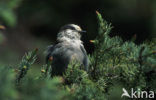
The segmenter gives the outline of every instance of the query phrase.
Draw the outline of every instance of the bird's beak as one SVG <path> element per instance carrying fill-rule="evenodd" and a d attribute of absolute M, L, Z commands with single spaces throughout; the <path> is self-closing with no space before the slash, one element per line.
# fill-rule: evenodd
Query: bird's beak
<path fill-rule="evenodd" d="M 86 31 L 82 30 L 83 31 L 79 31 L 79 33 L 86 33 Z"/>

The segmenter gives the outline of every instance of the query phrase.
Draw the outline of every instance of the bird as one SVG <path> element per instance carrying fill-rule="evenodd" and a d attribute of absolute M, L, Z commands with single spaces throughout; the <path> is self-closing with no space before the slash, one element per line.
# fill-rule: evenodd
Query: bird
<path fill-rule="evenodd" d="M 46 61 L 47 63 L 50 56 L 53 59 L 51 65 L 51 69 L 52 69 L 50 73 L 51 73 L 51 76 L 56 76 L 60 75 L 62 76 L 65 72 L 68 67 L 69 63 L 73 60 L 77 61 L 82 65 L 84 66 L 84 70 L 87 71 L 88 71 L 89 61 L 86 50 L 85 49 L 82 41 L 81 40 L 81 34 L 87 32 L 83 30 L 82 31 L 81 27 L 75 24 L 67 24 L 60 28 L 60 29 L 57 35 L 56 43 L 53 45 L 48 46 L 47 50 Z"/>

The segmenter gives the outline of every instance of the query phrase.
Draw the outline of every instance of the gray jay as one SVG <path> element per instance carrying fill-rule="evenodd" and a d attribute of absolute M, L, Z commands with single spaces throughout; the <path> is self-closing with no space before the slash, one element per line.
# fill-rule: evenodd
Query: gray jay
<path fill-rule="evenodd" d="M 69 24 L 62 27 L 57 35 L 57 43 L 48 47 L 47 51 L 46 62 L 51 56 L 53 58 L 52 63 L 51 77 L 52 76 L 59 75 L 63 75 L 63 74 L 68 66 L 68 63 L 69 65 L 70 61 L 75 60 L 79 62 L 79 63 L 83 65 L 85 70 L 88 71 L 88 66 L 89 62 L 86 51 L 83 45 L 83 43 L 80 39 L 81 37 L 81 33 L 82 33 L 86 32 L 82 30 L 78 25 L 73 24 Z"/>

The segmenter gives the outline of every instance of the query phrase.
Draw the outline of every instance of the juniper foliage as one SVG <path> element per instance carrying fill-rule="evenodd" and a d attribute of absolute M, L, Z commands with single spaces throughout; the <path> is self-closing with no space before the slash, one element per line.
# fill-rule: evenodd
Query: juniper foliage
<path fill-rule="evenodd" d="M 119 36 L 113 37 L 108 36 L 111 32 L 112 26 L 105 21 L 102 17 L 100 13 L 97 12 L 97 16 L 99 25 L 99 31 L 95 40 L 89 41 L 95 45 L 95 51 L 89 56 L 90 62 L 89 71 L 87 72 L 81 69 L 84 67 L 75 61 L 72 61 L 69 65 L 66 71 L 63 76 L 59 77 L 53 77 L 52 79 L 50 75 L 52 58 L 49 59 L 49 63 L 41 68 L 41 75 L 37 77 L 31 77 L 27 75 L 32 65 L 36 61 L 37 50 L 35 50 L 26 54 L 19 65 L 20 66 L 15 68 L 13 67 L 0 67 L 0 99 L 3 100 L 9 99 L 14 100 L 37 100 L 35 99 L 42 100 L 66 100 L 64 99 L 71 100 L 112 100 L 115 98 L 121 100 L 122 87 L 126 87 L 126 89 L 135 88 L 133 89 L 148 90 L 152 90 L 156 91 L 156 77 L 155 79 L 156 71 L 156 47 L 155 42 L 148 43 L 144 43 L 137 46 L 133 41 L 128 41 L 124 42 Z"/>

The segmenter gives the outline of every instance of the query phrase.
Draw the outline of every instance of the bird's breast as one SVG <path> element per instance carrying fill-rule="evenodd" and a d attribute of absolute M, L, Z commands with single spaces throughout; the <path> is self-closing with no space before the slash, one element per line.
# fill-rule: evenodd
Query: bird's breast
<path fill-rule="evenodd" d="M 58 45 L 54 50 L 52 56 L 53 54 L 54 59 L 58 59 L 69 62 L 69 61 L 74 60 L 76 60 L 80 62 L 81 64 L 83 60 L 83 56 L 84 56 L 80 48 L 80 46 L 77 42 L 77 44 L 73 43 L 65 43 L 67 42 L 59 44 Z"/>

